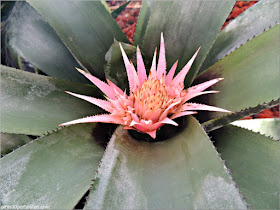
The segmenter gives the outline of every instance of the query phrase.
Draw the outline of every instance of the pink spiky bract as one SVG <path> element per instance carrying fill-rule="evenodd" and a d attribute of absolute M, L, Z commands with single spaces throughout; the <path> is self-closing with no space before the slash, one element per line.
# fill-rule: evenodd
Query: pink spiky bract
<path fill-rule="evenodd" d="M 106 96 L 107 101 L 73 93 L 67 92 L 72 95 L 85 100 L 102 108 L 109 113 L 102 115 L 97 115 L 75 120 L 61 124 L 61 126 L 80 123 L 99 122 L 120 124 L 124 125 L 124 129 L 132 129 L 140 132 L 149 134 L 152 138 L 156 139 L 156 132 L 163 124 L 179 125 L 173 119 L 180 117 L 197 113 L 196 110 L 203 110 L 225 112 L 231 112 L 227 110 L 202 104 L 190 103 L 186 103 L 190 99 L 203 94 L 215 93 L 219 91 L 203 91 L 223 79 L 217 78 L 189 88 L 184 91 L 184 80 L 199 51 L 200 47 L 182 70 L 174 77 L 178 61 L 173 65 L 168 74 L 166 74 L 166 69 L 165 48 L 163 34 L 161 34 L 161 40 L 158 65 L 156 65 L 156 49 L 155 51 L 149 76 L 146 75 L 146 71 L 141 53 L 137 46 L 137 72 L 125 53 L 120 43 L 120 47 L 128 77 L 130 92 L 129 96 L 112 82 L 107 80 L 108 84 L 89 74 L 79 69 L 78 70 L 103 92 Z"/>

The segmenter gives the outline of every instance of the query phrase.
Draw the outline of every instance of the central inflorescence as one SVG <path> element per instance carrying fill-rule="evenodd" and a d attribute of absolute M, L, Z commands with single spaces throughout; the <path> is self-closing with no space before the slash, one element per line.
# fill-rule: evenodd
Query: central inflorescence
<path fill-rule="evenodd" d="M 146 120 L 151 120 L 155 122 L 158 121 L 159 117 L 167 108 L 174 100 L 176 97 L 176 95 L 172 94 L 172 92 L 167 89 L 163 82 L 163 79 L 160 80 L 156 79 L 149 79 L 143 83 L 140 89 L 138 89 L 131 95 L 134 99 L 134 106 L 135 112 L 139 118 Z M 151 119 L 151 115 L 155 115 L 154 119 Z"/>
<path fill-rule="evenodd" d="M 149 75 L 148 78 L 141 53 L 137 46 L 137 73 L 133 64 L 129 61 L 121 45 L 120 46 L 128 77 L 130 94 L 128 95 L 107 78 L 108 84 L 91 75 L 79 69 L 77 69 L 101 90 L 105 93 L 107 100 L 103 100 L 68 92 L 67 93 L 90 102 L 102 108 L 110 114 L 97 115 L 71 121 L 60 125 L 67 125 L 79 123 L 100 122 L 120 124 L 124 125 L 124 129 L 132 129 L 140 132 L 149 134 L 152 138 L 156 138 L 156 131 L 165 124 L 178 125 L 173 119 L 187 115 L 196 114 L 195 110 L 202 110 L 228 112 L 227 110 L 202 104 L 190 103 L 186 103 L 190 99 L 203 94 L 216 93 L 219 91 L 203 91 L 206 89 L 221 80 L 223 78 L 217 78 L 189 88 L 184 91 L 184 80 L 198 53 L 199 49 L 197 51 L 180 72 L 174 77 L 178 61 L 177 60 L 166 75 L 166 68 L 165 49 L 163 35 L 161 35 L 161 40 L 158 64 L 156 67 L 156 51 L 155 51 Z"/>

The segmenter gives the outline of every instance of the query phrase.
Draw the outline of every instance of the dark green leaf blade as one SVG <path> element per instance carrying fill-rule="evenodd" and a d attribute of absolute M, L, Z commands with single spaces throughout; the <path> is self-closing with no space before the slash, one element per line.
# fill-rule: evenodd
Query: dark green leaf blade
<path fill-rule="evenodd" d="M 17 60 L 17 55 L 15 55 L 15 53 L 10 51 L 7 47 L 7 44 L 5 40 L 5 32 L 8 24 L 6 23 L 9 21 L 7 21 L 11 13 L 12 13 L 15 2 L 7 1 L 1 1 L 1 64 L 2 64 L 18 67 L 16 60 Z"/>
<path fill-rule="evenodd" d="M 280 125 L 280 119 L 278 118 L 269 118 L 265 119 L 260 119 L 242 120 L 236 121 L 232 123 L 233 125 L 251 130 L 252 131 L 257 132 L 268 137 L 270 137 L 276 140 L 280 140 L 280 129 L 279 131 Z"/>
<path fill-rule="evenodd" d="M 124 3 L 112 12 L 111 13 L 112 17 L 115 19 L 116 19 L 118 15 L 122 12 L 131 1 L 128 1 Z"/>
<path fill-rule="evenodd" d="M 155 0 L 145 0 L 141 2 L 143 3 L 142 4 L 140 12 L 138 18 L 134 36 L 133 43 L 135 46 L 140 45 L 141 45 L 148 23 L 149 17 L 150 19 L 151 12 L 151 8 L 154 1 Z"/>
<path fill-rule="evenodd" d="M 256 114 L 262 111 L 270 108 L 275 106 L 279 104 L 279 100 L 275 100 L 277 101 L 272 101 L 268 103 L 261 104 L 255 107 L 250 107 L 240 111 L 229 114 L 225 116 L 206 121 L 207 122 L 202 123 L 202 125 L 204 129 L 207 133 L 215 130 L 231 123 L 235 121 L 243 118 L 247 116 L 252 116 L 250 115 Z"/>
<path fill-rule="evenodd" d="M 212 45 L 226 18 L 230 12 L 235 1 L 199 1 L 188 0 L 186 1 L 160 1 L 154 2 L 152 9 L 151 16 L 141 45 L 143 52 L 147 57 L 149 64 L 151 63 L 154 50 L 160 43 L 160 33 L 163 32 L 165 38 L 168 69 L 176 62 L 174 61 L 179 60 L 177 72 L 184 66 L 201 45 L 201 49 L 185 81 L 186 86 L 190 85 L 197 73 Z"/>
<path fill-rule="evenodd" d="M 127 132 L 121 127 L 117 129 L 108 146 L 99 168 L 93 188 L 90 194 L 86 205 L 86 209 L 112 209 L 116 208 L 125 209 L 219 209 L 244 209 L 246 208 L 236 188 L 208 137 L 199 124 L 193 117 L 188 117 L 188 127 L 181 133 L 173 138 L 166 141 L 154 143 L 141 141 L 137 141 L 129 136 Z"/>
<path fill-rule="evenodd" d="M 21 146 L 33 140 L 26 135 L 19 134 L 1 133 L 1 137 L 0 135 L 1 141 L 1 156 L 5 155 L 12 151 L 12 150 L 16 149 Z"/>
<path fill-rule="evenodd" d="M 1 1 L 1 24 L 5 24 L 5 22 L 11 13 L 13 8 L 15 4 L 15 2 L 11 1 Z"/>
<path fill-rule="evenodd" d="M 215 42 L 205 60 L 200 70 L 202 72 L 214 64 L 232 51 L 236 48 L 245 43 L 254 36 L 256 36 L 262 33 L 264 29 L 266 29 L 274 25 L 278 22 L 279 23 L 279 0 L 264 0 L 259 2 L 247 10 L 232 21 L 220 32 Z"/>
<path fill-rule="evenodd" d="M 105 59 L 106 63 L 104 69 L 105 74 L 106 78 L 113 82 L 119 87 L 123 90 L 127 89 L 128 91 L 128 81 L 126 69 L 124 63 L 121 52 L 119 44 L 120 44 L 120 42 L 119 42 L 115 40 L 109 50 L 106 54 Z M 129 59 L 130 60 L 135 63 L 136 59 L 136 47 L 133 47 L 135 46 L 128 44 L 122 43 L 121 42 L 123 48 Z"/>
<path fill-rule="evenodd" d="M 218 62 L 206 71 L 201 74 L 193 83 L 196 84 L 212 79 L 220 77 L 224 78 L 224 80 L 214 85 L 209 89 L 219 90 L 222 92 L 215 94 L 210 94 L 199 97 L 198 102 L 205 103 L 230 110 L 234 112 L 238 112 L 249 107 L 255 107 L 260 104 L 278 100 L 279 96 L 279 73 L 279 52 L 278 48 L 279 44 L 279 23 L 277 25 L 251 40 Z M 204 121 L 227 115 L 224 113 L 212 112 L 202 113 L 199 117 L 199 121 Z"/>
<path fill-rule="evenodd" d="M 110 14 L 111 12 L 111 10 L 108 5 L 106 1 L 105 0 L 101 0 L 101 2 L 105 8 Z"/>
<path fill-rule="evenodd" d="M 110 14 L 108 12 L 100 1 L 69 1 L 65 0 L 57 1 L 47 1 L 27 0 L 45 19 L 57 33 L 60 38 L 80 63 L 84 67 L 94 75 L 103 78 L 104 74 L 103 66 L 105 61 L 105 55 L 114 41 L 114 37 L 117 41 L 129 42 L 127 38 Z"/>
<path fill-rule="evenodd" d="M 239 186 L 240 190 L 246 198 L 247 203 L 251 205 L 253 209 L 279 209 L 279 191 L 280 187 L 279 182 L 280 158 L 279 147 L 279 141 L 275 141 L 267 137 L 260 135 L 248 130 L 229 125 L 210 133 L 213 137 L 212 140 L 216 142 L 217 150 L 221 153 L 222 157 L 225 161 L 227 167 L 232 170 L 232 175 L 236 182 Z"/>
<path fill-rule="evenodd" d="M 36 135 L 40 135 L 44 132 L 58 127 L 61 123 L 95 114 L 102 111 L 94 105 L 65 93 L 64 91 L 70 91 L 76 93 L 92 96 L 100 96 L 97 88 L 87 85 L 60 80 L 49 77 L 34 74 L 3 66 L 1 66 L 1 101 L 3 102 L 1 105 L 1 128 L 2 132 Z"/>
<path fill-rule="evenodd" d="M 23 1 L 18 1 L 15 5 L 13 10 L 6 24 L 4 39 L 2 42 L 6 42 L 6 50 L 13 52 L 31 63 L 37 67 L 49 76 L 56 77 L 61 79 L 84 83 L 88 83 L 87 79 L 77 72 L 75 68 L 80 66 L 75 59 L 64 45 L 55 32 L 33 8 L 27 3 Z"/>
<path fill-rule="evenodd" d="M 3 208 L 5 205 L 30 206 L 45 206 L 44 209 L 73 209 L 77 203 L 89 188 L 94 177 L 94 173 L 97 168 L 103 153 L 104 149 L 95 143 L 91 135 L 93 124 L 83 124 L 64 128 L 49 135 L 36 140 L 22 147 L 7 155 L 1 159 L 1 203 Z"/>

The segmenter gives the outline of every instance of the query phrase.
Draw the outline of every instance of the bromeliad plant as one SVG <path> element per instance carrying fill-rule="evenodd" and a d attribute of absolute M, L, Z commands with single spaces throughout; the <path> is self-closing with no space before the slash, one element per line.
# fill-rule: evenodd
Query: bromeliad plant
<path fill-rule="evenodd" d="M 163 124 L 179 125 L 173 119 L 180 117 L 198 113 L 190 110 L 202 110 L 230 112 L 220 108 L 194 103 L 185 103 L 189 100 L 200 95 L 212 93 L 216 93 L 218 91 L 209 91 L 201 92 L 221 80 L 223 78 L 214 79 L 195 86 L 184 91 L 184 80 L 199 50 L 194 55 L 179 73 L 173 78 L 177 65 L 177 60 L 166 76 L 166 66 L 165 49 L 163 37 L 161 33 L 161 40 L 159 60 L 156 69 L 156 51 L 155 51 L 149 77 L 147 78 L 145 67 L 139 48 L 137 48 L 137 73 L 134 65 L 130 63 L 120 43 L 120 46 L 129 82 L 130 95 L 129 96 L 107 78 L 108 85 L 90 74 L 78 69 L 77 69 L 104 93 L 107 97 L 107 101 L 102 100 L 69 92 L 67 93 L 90 102 L 102 108 L 111 114 L 97 115 L 88 117 L 61 124 L 62 126 L 80 123 L 102 122 L 120 124 L 124 125 L 124 129 L 130 129 L 149 134 L 155 140 L 157 131 Z"/>
<path fill-rule="evenodd" d="M 90 1 L 42 1 L 30 0 L 26 2 L 1 2 L 2 34 L 2 63 L 19 69 L 1 65 L 1 141 L 1 152 L 4 156 L 1 161 L 1 208 L 33 208 L 70 209 L 82 207 L 86 209 L 118 208 L 125 209 L 177 209 L 187 208 L 194 209 L 246 209 L 250 204 L 253 208 L 270 209 L 279 209 L 279 135 L 276 130 L 279 119 L 235 121 L 275 105 L 279 97 L 278 87 L 279 51 L 279 2 L 271 0 L 259 2 L 220 31 L 222 25 L 235 1 L 143 1 L 132 46 L 113 19 L 120 12 L 110 13 L 104 2 Z M 84 122 L 102 122 L 123 124 L 116 129 L 113 124 L 90 123 L 58 127 L 59 123 L 65 125 Z M 160 51 L 157 65 L 157 56 L 152 53 L 160 42 Z M 193 118 L 194 110 L 207 110 L 219 112 L 199 112 Z M 165 44 L 159 41 L 161 31 L 164 35 Z M 109 141 L 104 152 L 101 141 Z M 84 206 L 81 199 L 89 193 Z M 85 100 L 81 100 L 67 94 L 64 91 Z M 30 135 L 40 137 L 31 141 Z M 99 89 L 107 96 L 105 101 Z M 201 51 L 194 53 L 201 45 Z M 92 81 L 92 86 L 85 77 Z"/>

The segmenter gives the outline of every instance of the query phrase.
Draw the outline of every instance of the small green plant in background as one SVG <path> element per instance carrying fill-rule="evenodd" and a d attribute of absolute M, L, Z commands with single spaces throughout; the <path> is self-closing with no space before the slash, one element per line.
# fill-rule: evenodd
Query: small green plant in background
<path fill-rule="evenodd" d="M 73 209 L 88 191 L 89 193 L 83 208 L 88 209 L 116 208 L 125 209 L 205 209 L 245 209 L 251 206 L 256 209 L 279 209 L 279 134 L 277 130 L 280 119 L 238 120 L 242 118 L 278 104 L 279 62 L 279 2 L 272 0 L 261 1 L 246 11 L 220 31 L 221 27 L 236 1 L 143 1 L 132 45 L 113 19 L 117 16 L 104 7 L 104 2 L 94 1 L 42 1 L 30 0 L 26 2 L 1 2 L 1 102 L 1 188 L 1 208 L 28 208 Z M 200 50 L 184 82 L 185 89 L 216 78 L 225 78 L 207 90 L 221 92 L 214 94 L 207 94 L 191 99 L 192 103 L 201 103 L 230 110 L 234 113 L 210 112 L 201 111 L 196 115 L 173 119 L 178 126 L 163 125 L 158 132 L 156 142 L 140 141 L 147 137 L 123 129 L 112 124 L 89 123 L 58 127 L 62 123 L 89 116 L 106 113 L 98 107 L 63 92 L 68 91 L 96 98 L 103 99 L 102 93 L 74 68 L 79 68 L 105 82 L 107 78 L 123 90 L 129 91 L 127 73 L 119 44 L 136 67 L 138 45 L 148 74 L 152 65 L 154 49 L 159 48 L 161 31 L 164 35 L 167 71 L 178 60 L 175 77 L 201 45 Z M 100 142 L 108 142 L 105 150 Z M 33 141 L 30 136 L 38 137 Z"/>

